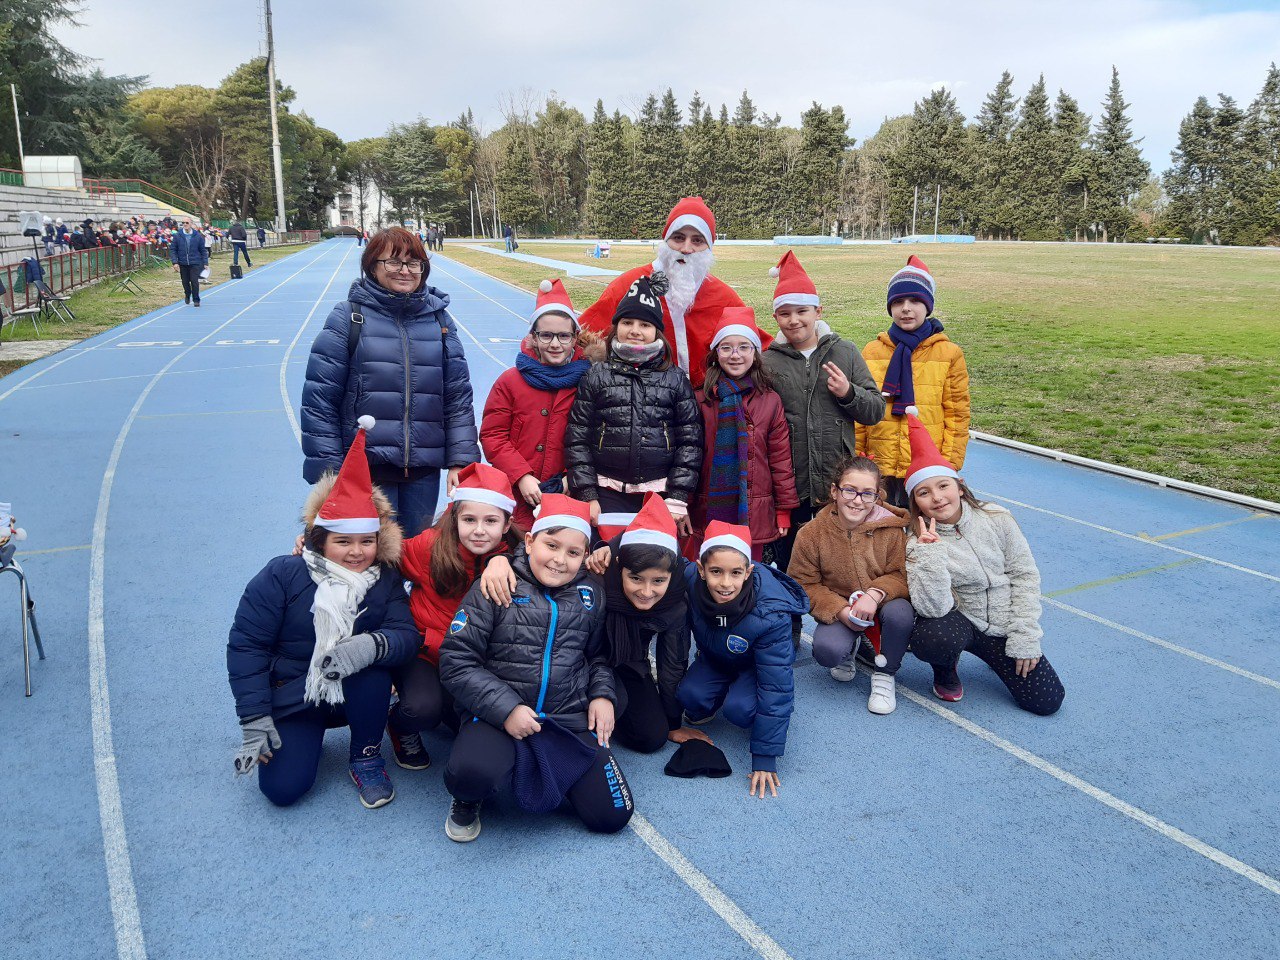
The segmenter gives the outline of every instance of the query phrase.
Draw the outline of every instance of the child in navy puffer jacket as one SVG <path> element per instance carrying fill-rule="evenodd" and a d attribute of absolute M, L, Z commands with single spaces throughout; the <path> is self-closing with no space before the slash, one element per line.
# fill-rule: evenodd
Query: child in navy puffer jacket
<path fill-rule="evenodd" d="M 713 521 L 708 525 L 698 564 L 685 572 L 689 587 L 689 615 L 697 656 L 677 690 L 690 723 L 703 723 L 721 708 L 728 721 L 751 731 L 752 772 L 750 790 L 763 798 L 767 789 L 777 796 L 777 758 L 783 754 L 794 698 L 792 618 L 808 612 L 809 602 L 802 588 L 785 573 L 750 560 L 750 532 L 748 527 Z"/>

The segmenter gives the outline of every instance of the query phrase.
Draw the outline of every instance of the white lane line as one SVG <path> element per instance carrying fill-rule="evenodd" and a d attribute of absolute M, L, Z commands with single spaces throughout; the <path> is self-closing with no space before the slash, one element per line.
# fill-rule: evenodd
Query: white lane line
<path fill-rule="evenodd" d="M 168 310 L 140 323 L 129 321 L 122 325 L 123 329 L 89 346 L 80 348 L 69 348 L 66 356 L 50 364 L 18 383 L 0 396 L 0 401 L 4 400 L 27 384 L 41 377 L 52 370 L 71 360 L 100 348 L 185 308 L 186 304 L 176 304 Z M 229 280 L 203 293 L 204 297 L 213 296 L 231 285 Z M 264 265 L 263 271 L 289 259 L 294 254 Z"/>
<path fill-rule="evenodd" d="M 125 827 L 113 739 L 106 658 L 104 609 L 105 549 L 108 513 L 116 471 L 127 436 L 149 394 L 171 367 L 194 349 L 194 345 L 171 359 L 146 385 L 127 416 L 115 441 L 102 482 L 93 529 L 89 591 L 88 633 L 89 637 L 89 678 L 94 764 L 110 902 L 114 924 L 118 956 L 123 960 L 144 960 L 147 956 Z M 204 340 L 211 338 L 247 311 L 311 266 L 317 257 L 205 336 Z"/>
<path fill-rule="evenodd" d="M 116 376 L 77 381 L 70 381 L 51 384 L 43 384 L 29 388 L 33 390 L 57 389 L 63 387 L 77 386 L 135 379 L 148 379 L 153 375 L 145 372 L 144 374 Z M 275 363 L 243 365 L 227 367 L 205 368 L 170 372 L 169 376 L 179 376 L 204 373 L 222 373 L 235 370 L 253 369 L 263 367 L 276 367 Z"/>
<path fill-rule="evenodd" d="M 1280 681 L 1252 672 L 1229 663 L 1206 655 L 1194 650 L 1132 628 L 1047 596 L 1042 595 L 1041 599 L 1045 603 L 1080 617 L 1180 654 L 1272 688 L 1280 690 Z"/>
<path fill-rule="evenodd" d="M 462 330 L 476 345 L 483 353 L 504 369 L 508 368 L 512 365 L 497 357 L 487 349 L 455 315 L 450 310 L 446 309 L 446 313 L 458 328 Z"/>
<path fill-rule="evenodd" d="M 286 381 L 287 368 L 291 360 L 291 356 L 302 334 L 311 321 L 317 308 L 326 295 L 339 271 L 345 263 L 351 251 L 347 249 L 344 253 L 337 267 L 318 298 L 314 301 L 309 312 L 290 343 L 279 366 L 279 387 L 285 410 L 296 439 L 301 445 L 301 432 L 299 419 L 290 401 Z"/>
<path fill-rule="evenodd" d="M 439 270 L 452 279 L 475 292 L 485 299 L 501 308 L 526 323 L 528 322 L 528 317 L 518 313 L 499 301 L 487 295 L 464 280 L 441 267 Z M 475 272 L 481 272 L 486 277 L 490 276 L 480 271 Z M 498 279 L 490 277 L 490 279 Z"/>
<path fill-rule="evenodd" d="M 1003 751 L 1160 835 L 1254 883 L 1273 894 L 1280 895 L 1280 880 L 1265 873 L 1097 787 L 1081 778 L 1018 746 L 970 720 L 900 684 L 898 690 L 900 695 L 987 743 Z M 871 671 L 863 665 L 858 665 L 859 672 L 870 675 Z"/>
<path fill-rule="evenodd" d="M 993 500 L 1041 513 L 1156 548 L 1165 550 L 1253 576 L 1280 583 L 1280 576 L 1274 575 L 1228 562 L 1217 558 L 1179 548 L 1162 541 L 1156 541 L 1074 517 L 990 493 L 975 490 L 974 493 L 981 499 Z"/>
<path fill-rule="evenodd" d="M 683 882 L 693 890 L 721 919 L 766 960 L 792 960 L 789 954 L 748 916 L 701 871 L 695 866 L 672 844 L 667 840 L 641 814 L 633 812 L 629 826 L 653 852 L 671 868 Z"/>
<path fill-rule="evenodd" d="M 792 960 L 789 954 L 770 937 L 730 898 L 696 867 L 641 814 L 634 812 L 628 825 L 657 856 L 669 866 L 677 876 L 719 915 L 727 925 L 767 960 Z M 483 352 L 504 369 L 511 366 L 489 352 L 451 312 L 452 321 L 469 336 Z"/>

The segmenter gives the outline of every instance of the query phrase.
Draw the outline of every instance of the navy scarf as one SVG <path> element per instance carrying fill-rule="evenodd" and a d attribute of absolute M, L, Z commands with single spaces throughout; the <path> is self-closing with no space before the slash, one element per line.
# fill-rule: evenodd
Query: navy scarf
<path fill-rule="evenodd" d="M 547 366 L 527 354 L 521 353 L 516 358 L 516 368 L 528 385 L 535 389 L 547 391 L 575 388 L 580 380 L 591 366 L 591 362 L 584 358 L 570 361 L 560 366 Z"/>
<path fill-rule="evenodd" d="M 895 324 L 890 325 L 888 333 L 895 345 L 895 349 L 887 369 L 881 393 L 893 400 L 892 413 L 898 416 L 904 415 L 906 407 L 915 404 L 915 397 L 912 373 L 912 353 L 927 338 L 943 331 L 945 327 L 935 318 L 929 316 L 919 328 L 911 332 L 903 331 Z"/>

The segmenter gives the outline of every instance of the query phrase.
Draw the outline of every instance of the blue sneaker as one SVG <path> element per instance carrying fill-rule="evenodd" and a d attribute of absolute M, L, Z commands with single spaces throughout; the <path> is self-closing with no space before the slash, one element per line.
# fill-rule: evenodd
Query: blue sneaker
<path fill-rule="evenodd" d="M 374 755 L 350 762 L 350 776 L 358 788 L 360 801 L 366 809 L 376 809 L 389 803 L 394 799 L 395 793 L 393 785 L 385 770 L 385 761 L 379 753 Z"/>

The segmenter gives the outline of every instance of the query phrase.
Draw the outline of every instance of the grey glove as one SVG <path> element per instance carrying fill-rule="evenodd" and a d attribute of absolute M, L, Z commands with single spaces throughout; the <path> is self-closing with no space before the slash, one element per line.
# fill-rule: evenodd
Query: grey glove
<path fill-rule="evenodd" d="M 321 663 L 324 678 L 331 681 L 338 681 L 355 674 L 383 658 L 387 652 L 387 641 L 381 633 L 362 633 L 340 640 L 330 654 Z"/>
<path fill-rule="evenodd" d="M 282 742 L 270 715 L 266 715 L 242 723 L 243 743 L 235 759 L 235 767 L 237 774 L 248 774 L 257 764 L 263 753 L 269 758 L 272 750 L 281 748 Z"/>

